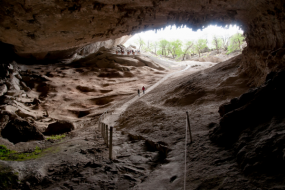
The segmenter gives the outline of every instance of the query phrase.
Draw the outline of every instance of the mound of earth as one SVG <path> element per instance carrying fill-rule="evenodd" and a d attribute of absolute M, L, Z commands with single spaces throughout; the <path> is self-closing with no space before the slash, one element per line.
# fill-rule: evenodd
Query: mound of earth
<path fill-rule="evenodd" d="M 119 55 L 113 54 L 113 50 L 108 50 L 104 48 L 101 48 L 98 52 L 90 55 L 82 59 L 81 59 L 74 63 L 75 64 L 94 66 L 95 66 L 99 68 L 113 68 L 117 69 L 124 68 L 124 66 L 128 66 L 141 67 L 146 66 L 159 70 L 165 70 L 165 68 L 164 68 L 150 59 L 142 55 Z"/>
<path fill-rule="evenodd" d="M 237 96 L 247 88 L 247 81 L 243 79 L 247 76 L 236 73 L 227 74 L 223 77 L 221 73 L 225 72 L 234 71 L 239 65 L 241 61 L 241 55 L 212 67 L 207 70 L 207 74 L 203 72 L 195 75 L 185 83 L 178 85 L 172 91 L 168 91 L 163 97 L 165 107 L 166 106 L 183 106 L 190 105 L 195 103 L 196 105 L 203 104 L 210 101 L 215 101 L 222 100 L 228 97 L 233 97 Z M 200 78 L 204 79 L 204 76 L 213 81 L 210 83 L 204 80 L 199 80 Z M 222 78 L 211 77 L 221 74 Z"/>

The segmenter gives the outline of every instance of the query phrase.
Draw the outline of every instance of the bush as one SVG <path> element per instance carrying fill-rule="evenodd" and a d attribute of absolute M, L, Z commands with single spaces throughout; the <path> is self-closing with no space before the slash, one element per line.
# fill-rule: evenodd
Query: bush
<path fill-rule="evenodd" d="M 66 134 L 61 134 L 63 135 L 53 135 L 49 137 L 45 138 L 48 140 L 59 140 L 66 137 Z"/>
<path fill-rule="evenodd" d="M 229 54 L 237 50 L 242 50 L 242 47 L 241 47 L 244 40 L 244 36 L 243 35 L 238 33 L 238 34 L 233 35 L 230 39 L 230 44 L 229 42 L 228 50 L 227 54 Z"/>
<path fill-rule="evenodd" d="M 26 153 L 19 153 L 15 151 L 11 150 L 9 150 L 6 146 L 2 145 L 0 145 L 0 160 L 15 161 L 22 161 L 26 160 L 35 159 L 41 157 L 47 153 L 51 153 L 55 151 L 57 151 L 57 149 L 53 148 L 48 148 L 44 150 L 38 147 L 36 147 L 34 151 Z"/>

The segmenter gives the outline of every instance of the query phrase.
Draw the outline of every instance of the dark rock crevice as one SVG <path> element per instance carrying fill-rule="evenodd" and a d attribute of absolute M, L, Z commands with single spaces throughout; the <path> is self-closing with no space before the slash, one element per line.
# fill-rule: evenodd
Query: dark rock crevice
<path fill-rule="evenodd" d="M 260 87 L 252 90 L 242 95 L 238 98 L 232 99 L 231 101 L 220 106 L 219 111 L 222 117 L 219 122 L 219 124 L 210 124 L 211 129 L 209 133 L 209 136 L 211 140 L 219 145 L 234 149 L 238 163 L 246 174 L 258 174 L 258 172 L 265 173 L 265 176 L 276 176 L 283 175 L 285 165 L 284 158 L 284 147 L 285 139 L 284 122 L 285 114 L 284 109 L 285 103 L 284 99 L 285 93 L 284 87 L 285 77 L 285 70 L 277 73 L 272 73 L 268 75 L 266 83 Z"/>

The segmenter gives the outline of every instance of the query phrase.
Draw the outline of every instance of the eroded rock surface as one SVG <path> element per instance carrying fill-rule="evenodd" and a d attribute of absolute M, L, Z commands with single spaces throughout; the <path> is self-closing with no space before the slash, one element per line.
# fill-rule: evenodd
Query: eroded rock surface
<path fill-rule="evenodd" d="M 192 0 L 173 0 L 167 1 L 153 0 L 133 1 L 121 0 L 117 1 L 113 0 L 108 2 L 100 0 L 94 2 L 85 0 L 81 1 L 48 1 L 44 3 L 40 3 L 36 0 L 26 1 L 10 1 L 6 0 L 2 1 L 0 14 L 1 18 L 0 33 L 0 39 L 2 42 L 14 45 L 18 54 L 31 54 L 36 58 L 48 57 L 48 52 L 71 49 L 79 54 L 83 54 L 87 49 L 94 48 L 93 45 L 85 46 L 94 43 L 109 43 L 104 41 L 111 39 L 115 40 L 125 35 L 133 34 L 144 30 L 159 29 L 169 24 L 185 25 L 196 30 L 212 23 L 225 26 L 236 23 L 244 29 L 248 46 L 243 53 L 243 63 L 240 70 L 252 75 L 251 82 L 252 85 L 259 85 L 263 83 L 267 74 L 273 70 L 278 70 L 280 66 L 284 61 L 284 50 L 282 50 L 285 39 L 284 35 L 285 25 L 283 21 L 285 4 L 283 1 L 263 0 L 254 1 L 232 0 L 225 1 L 211 0 L 198 1 Z M 71 56 L 70 51 L 65 52 Z M 78 49 L 87 46 L 81 50 Z"/>
<path fill-rule="evenodd" d="M 285 104 L 284 98 L 285 92 L 284 88 L 285 76 L 285 72 L 283 71 L 277 73 L 272 73 L 268 76 L 265 84 L 258 88 L 253 89 L 237 98 L 233 99 L 228 103 L 221 105 L 219 111 L 222 117 L 219 122 L 219 124 L 210 124 L 213 128 L 209 134 L 211 140 L 221 146 L 232 147 L 235 151 L 238 162 L 246 174 L 259 175 L 258 172 L 264 173 L 270 176 L 277 176 L 281 175 L 284 169 L 284 149 L 283 145 L 285 141 L 284 128 L 284 111 L 283 111 Z"/>

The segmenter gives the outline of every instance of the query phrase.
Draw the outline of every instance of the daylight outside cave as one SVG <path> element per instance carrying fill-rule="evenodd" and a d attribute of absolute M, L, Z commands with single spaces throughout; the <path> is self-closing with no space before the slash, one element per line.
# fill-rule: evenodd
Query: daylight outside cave
<path fill-rule="evenodd" d="M 284 86 L 285 36 L 284 11 L 285 5 L 284 1 L 243 1 L 239 0 L 217 1 L 172 0 L 166 1 L 149 0 L 137 1 L 53 1 L 41 2 L 33 0 L 27 1 L 4 1 L 0 2 L 0 157 L 0 189 L 134 189 L 284 189 L 284 111 Z"/>

